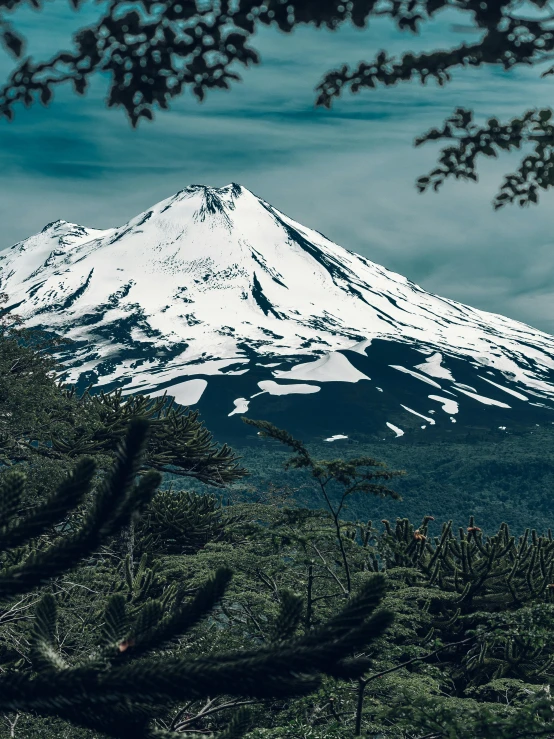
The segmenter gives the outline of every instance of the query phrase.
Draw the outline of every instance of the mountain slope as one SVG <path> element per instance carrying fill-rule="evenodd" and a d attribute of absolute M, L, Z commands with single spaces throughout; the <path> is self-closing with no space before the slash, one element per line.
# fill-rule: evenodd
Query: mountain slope
<path fill-rule="evenodd" d="M 554 337 L 513 320 L 428 293 L 409 280 L 331 242 L 325 236 L 296 222 L 239 184 L 217 189 L 195 184 L 158 203 L 120 227 L 100 231 L 60 221 L 47 225 L 42 232 L 0 252 L 0 289 L 9 294 L 9 303 L 25 320 L 25 326 L 40 326 L 73 340 L 73 346 L 56 354 L 67 370 L 60 377 L 81 389 L 92 383 L 91 392 L 123 387 L 123 393 L 138 392 L 156 396 L 166 391 L 182 404 L 198 404 L 209 427 L 238 433 L 240 414 L 264 418 L 310 435 L 348 436 L 359 431 L 401 438 L 406 432 L 449 433 L 464 433 L 475 428 L 504 430 L 554 422 Z"/>

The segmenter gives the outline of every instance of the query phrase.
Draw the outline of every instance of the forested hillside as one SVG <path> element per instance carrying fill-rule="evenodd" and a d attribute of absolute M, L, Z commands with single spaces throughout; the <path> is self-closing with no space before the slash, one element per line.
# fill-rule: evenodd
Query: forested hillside
<path fill-rule="evenodd" d="M 495 438 L 488 434 L 462 441 L 413 440 L 404 437 L 383 439 L 360 435 L 345 440 L 309 442 L 307 446 L 315 457 L 324 458 L 340 456 L 346 459 L 362 455 L 371 456 L 384 462 L 392 469 L 406 470 L 406 475 L 395 481 L 394 488 L 402 495 L 402 501 L 360 498 L 351 502 L 348 516 L 375 519 L 405 517 L 417 522 L 425 515 L 433 515 L 437 521 L 453 520 L 454 524 L 467 526 L 468 516 L 473 514 L 485 532 L 492 534 L 504 521 L 517 531 L 529 527 L 546 532 L 554 523 L 554 426 L 537 428 L 515 435 L 499 431 Z M 249 486 L 258 487 L 278 476 L 297 489 L 296 498 L 309 507 L 317 503 L 312 484 L 296 470 L 282 471 L 288 451 L 275 441 L 262 440 L 253 435 L 248 446 L 232 445 L 250 474 L 232 486 L 239 496 L 248 496 Z"/>
<path fill-rule="evenodd" d="M 410 519 L 404 515 L 416 503 L 398 499 L 408 482 L 415 451 L 405 448 L 402 469 L 381 463 L 391 446 L 372 457 L 361 446 L 312 448 L 264 421 L 251 422 L 257 445 L 241 460 L 233 448 L 217 446 L 197 415 L 136 396 L 121 400 L 117 395 L 81 399 L 49 378 L 50 361 L 15 334 L 0 337 L 1 507 L 0 599 L 0 736 L 81 739 L 134 736 L 164 739 L 181 736 L 343 739 L 360 736 L 383 739 L 505 739 L 554 735 L 553 703 L 550 694 L 554 656 L 554 541 L 551 534 L 480 523 L 453 488 L 464 526 L 456 527 L 439 515 Z M 384 504 L 395 514 L 380 522 Z M 424 487 L 421 458 L 417 472 Z"/>

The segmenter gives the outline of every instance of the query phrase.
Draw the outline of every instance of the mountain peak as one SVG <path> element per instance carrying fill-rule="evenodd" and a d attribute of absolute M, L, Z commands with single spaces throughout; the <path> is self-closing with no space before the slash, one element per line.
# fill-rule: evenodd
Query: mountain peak
<path fill-rule="evenodd" d="M 76 342 L 69 360 L 69 383 L 88 373 L 99 387 L 125 383 L 128 391 L 154 392 L 195 381 L 195 392 L 205 387 L 196 375 L 219 374 L 225 365 L 240 368 L 230 373 L 246 373 L 263 359 L 317 361 L 328 356 L 319 368 L 301 368 L 307 379 L 355 382 L 375 374 L 372 370 L 345 371 L 355 357 L 366 357 L 383 341 L 411 348 L 411 368 L 391 350 L 386 366 L 427 386 L 433 398 L 444 380 L 451 384 L 445 394 L 482 396 L 476 390 L 503 382 L 520 383 L 526 391 L 541 398 L 554 397 L 554 338 L 521 323 L 428 293 L 410 280 L 330 241 L 322 234 L 290 218 L 237 182 L 219 188 L 194 184 L 157 203 L 120 226 L 104 230 L 90 229 L 63 221 L 51 222 L 42 232 L 0 253 L 0 289 L 7 293 L 28 327 L 43 326 Z M 439 362 L 450 358 L 492 375 L 475 384 Z M 292 382 L 302 379 L 299 372 L 286 373 L 282 367 L 271 376 Z M 262 393 L 279 394 L 283 385 L 266 379 Z M 311 394 L 316 386 L 299 383 L 295 392 Z M 348 363 L 334 354 L 348 350 Z"/>
<path fill-rule="evenodd" d="M 42 230 L 41 233 L 44 233 L 50 229 L 56 227 L 58 227 L 62 225 L 67 223 L 67 222 L 61 219 L 48 223 Z"/>
<path fill-rule="evenodd" d="M 209 191 L 213 192 L 219 195 L 224 195 L 230 192 L 236 197 L 240 194 L 242 190 L 248 190 L 239 184 L 235 183 L 230 183 L 227 185 L 220 188 L 202 184 L 192 184 L 178 192 L 188 192 L 190 193 L 198 191 L 204 192 Z"/>

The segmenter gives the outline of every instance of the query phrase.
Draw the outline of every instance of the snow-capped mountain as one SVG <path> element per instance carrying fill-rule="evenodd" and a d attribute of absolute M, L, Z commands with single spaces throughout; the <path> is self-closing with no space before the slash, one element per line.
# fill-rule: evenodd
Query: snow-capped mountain
<path fill-rule="evenodd" d="M 47 225 L 41 232 L 0 252 L 0 290 L 9 296 L 8 305 L 25 320 L 25 327 L 39 326 L 75 342 L 56 353 L 65 370 L 60 378 L 92 393 L 121 387 L 123 394 L 140 393 L 154 397 L 166 392 L 182 405 L 198 406 L 209 429 L 233 436 L 252 429 L 239 422 L 240 415 L 267 419 L 294 432 L 334 439 L 362 432 L 400 438 L 403 434 L 465 433 L 474 427 L 507 431 L 524 426 L 554 423 L 554 337 L 516 321 L 431 294 L 404 277 L 334 243 L 315 230 L 304 227 L 238 184 L 219 188 L 191 185 L 118 227 L 100 231 L 59 220 Z"/>

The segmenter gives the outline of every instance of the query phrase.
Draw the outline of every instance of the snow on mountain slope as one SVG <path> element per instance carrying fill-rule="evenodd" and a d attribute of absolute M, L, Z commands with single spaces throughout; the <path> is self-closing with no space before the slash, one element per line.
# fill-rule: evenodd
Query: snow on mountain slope
<path fill-rule="evenodd" d="M 409 280 L 331 242 L 319 232 L 302 226 L 237 183 L 219 189 L 193 184 L 118 227 L 100 231 L 57 220 L 40 233 L 0 252 L 0 290 L 9 293 L 9 305 L 24 318 L 26 327 L 41 326 L 75 341 L 72 347 L 56 354 L 65 367 L 64 382 L 93 384 L 95 390 L 124 386 L 124 393 L 137 392 L 159 395 L 164 389 L 181 404 L 198 404 L 209 384 L 205 376 L 257 376 L 255 391 L 234 400 L 234 405 L 220 410 L 227 416 L 243 413 L 256 395 L 313 395 L 330 382 L 359 386 L 372 382 L 375 372 L 371 361 L 357 367 L 355 357 L 368 359 L 382 346 L 411 348 L 420 360 L 394 361 L 391 355 L 378 360 L 402 387 L 426 386 L 428 399 L 437 388 L 461 401 L 470 398 L 477 404 L 511 408 L 510 401 L 529 402 L 529 393 L 546 401 L 554 396 L 554 337 L 513 320 L 428 293 Z M 447 364 L 456 359 L 465 363 L 456 376 Z M 427 407 L 402 413 L 427 417 Z M 462 383 L 469 363 L 472 368 L 471 384 Z"/>

